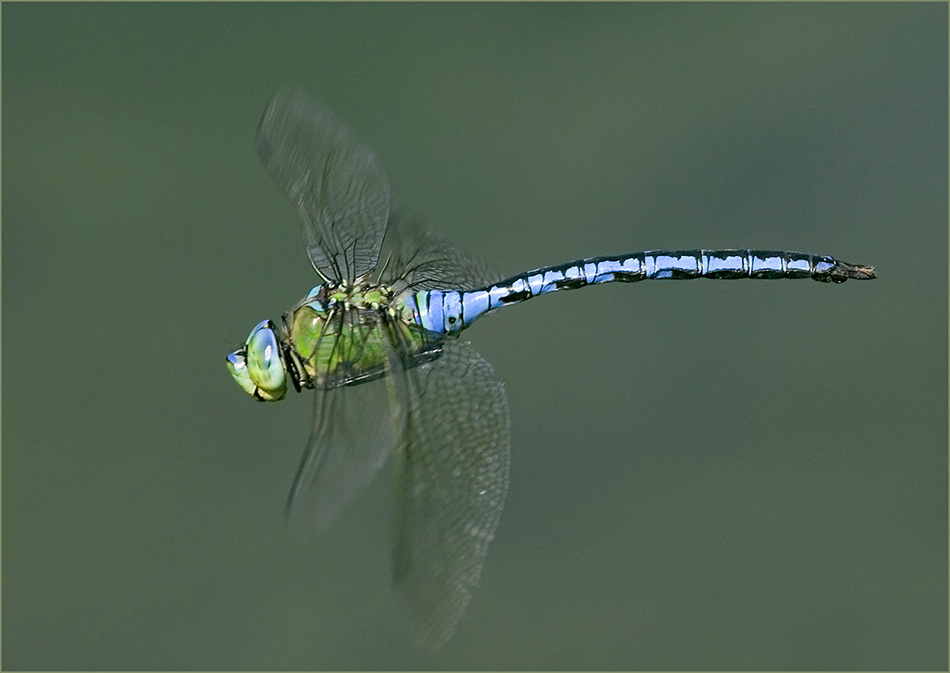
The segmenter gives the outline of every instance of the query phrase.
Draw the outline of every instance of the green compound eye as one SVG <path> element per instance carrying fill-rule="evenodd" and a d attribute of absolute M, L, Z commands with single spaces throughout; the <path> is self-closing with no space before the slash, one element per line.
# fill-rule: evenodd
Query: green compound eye
<path fill-rule="evenodd" d="M 246 375 L 256 388 L 252 393 L 264 401 L 278 401 L 286 395 L 286 374 L 282 360 L 280 346 L 275 327 L 271 321 L 265 320 L 258 324 L 249 335 L 244 352 Z M 240 368 L 232 367 L 232 374 L 240 385 L 245 387 L 236 371 L 240 372 Z M 229 355 L 229 367 L 232 360 Z M 237 356 L 242 355 L 238 351 Z"/>
<path fill-rule="evenodd" d="M 229 371 L 234 379 L 243 390 L 249 394 L 254 395 L 256 387 L 248 373 L 245 355 L 246 349 L 242 348 L 231 353 L 227 356 L 227 364 Z"/>

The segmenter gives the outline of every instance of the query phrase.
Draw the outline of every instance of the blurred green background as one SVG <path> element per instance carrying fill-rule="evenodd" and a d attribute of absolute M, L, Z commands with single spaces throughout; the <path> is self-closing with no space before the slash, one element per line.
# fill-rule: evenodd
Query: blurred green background
<path fill-rule="evenodd" d="M 12 669 L 947 669 L 947 6 L 943 4 L 4 4 L 2 8 L 3 668 Z M 478 589 L 454 639 L 434 657 L 409 646 L 389 586 L 390 465 L 328 535 L 302 540 L 285 528 L 281 511 L 309 429 L 311 398 L 299 394 L 279 405 L 254 404 L 228 377 L 223 358 L 261 318 L 277 318 L 317 282 L 302 248 L 293 210 L 257 164 L 253 132 L 268 98 L 287 85 L 308 87 L 377 150 L 391 176 L 397 205 L 506 274 L 581 257 L 663 247 L 755 247 L 803 250 L 878 266 L 879 281 L 832 286 L 809 282 L 617 284 L 531 302 L 481 322 L 467 334 L 506 384 L 512 412 L 511 492 Z"/>

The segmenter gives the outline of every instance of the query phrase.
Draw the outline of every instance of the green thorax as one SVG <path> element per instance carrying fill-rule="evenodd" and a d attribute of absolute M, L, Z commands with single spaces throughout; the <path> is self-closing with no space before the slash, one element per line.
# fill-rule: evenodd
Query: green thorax
<path fill-rule="evenodd" d="M 392 287 L 363 283 L 317 285 L 289 317 L 288 326 L 290 345 L 311 385 L 330 387 L 358 383 L 382 376 L 394 357 L 405 361 L 425 352 L 428 340 L 417 322 L 411 305 L 398 300 Z"/>

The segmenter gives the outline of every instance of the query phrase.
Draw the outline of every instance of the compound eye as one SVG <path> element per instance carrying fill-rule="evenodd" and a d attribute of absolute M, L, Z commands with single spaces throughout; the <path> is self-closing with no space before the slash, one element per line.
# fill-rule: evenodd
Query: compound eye
<path fill-rule="evenodd" d="M 259 388 L 256 392 L 261 398 L 267 401 L 274 401 L 282 399 L 286 392 L 286 375 L 275 325 L 270 320 L 265 320 L 256 326 L 249 335 L 245 350 L 245 358 L 248 378 Z"/>
<path fill-rule="evenodd" d="M 227 364 L 229 371 L 234 379 L 243 390 L 249 394 L 254 395 L 256 386 L 249 376 L 245 355 L 246 349 L 242 348 L 231 353 L 227 356 Z"/>

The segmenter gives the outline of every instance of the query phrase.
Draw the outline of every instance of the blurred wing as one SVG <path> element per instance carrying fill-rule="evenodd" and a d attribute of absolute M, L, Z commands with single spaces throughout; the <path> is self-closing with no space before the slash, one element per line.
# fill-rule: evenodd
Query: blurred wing
<path fill-rule="evenodd" d="M 354 138 L 347 127 L 301 91 L 289 91 L 276 95 L 265 111 L 257 132 L 257 151 L 267 171 L 288 196 L 301 217 L 305 242 L 313 266 L 326 277 L 335 280 L 353 280 L 375 267 L 388 220 L 391 202 L 390 186 L 380 161 L 372 149 Z"/>
<path fill-rule="evenodd" d="M 384 282 L 398 285 L 400 290 L 405 288 L 412 292 L 435 289 L 448 290 L 467 290 L 483 287 L 501 278 L 488 264 L 462 251 L 416 221 L 392 217 L 386 239 L 389 273 Z"/>
<path fill-rule="evenodd" d="M 490 365 L 464 341 L 444 341 L 442 358 L 406 372 L 409 391 L 409 408 L 405 432 L 397 450 L 400 456 L 394 531 L 393 568 L 397 597 L 409 619 L 412 632 L 419 644 L 433 651 L 449 639 L 464 611 L 477 581 L 504 504 L 508 480 L 510 433 L 507 400 L 502 383 L 495 379 Z"/>
<path fill-rule="evenodd" d="M 330 527 L 340 513 L 373 478 L 393 450 L 404 431 L 406 414 L 406 374 L 394 353 L 390 352 L 387 376 L 360 384 L 316 389 L 312 431 L 288 500 L 286 514 L 290 526 L 300 532 L 323 531 Z M 372 330 L 366 330 L 365 338 L 373 338 Z M 352 348 L 359 348 L 359 339 L 354 339 Z"/>

